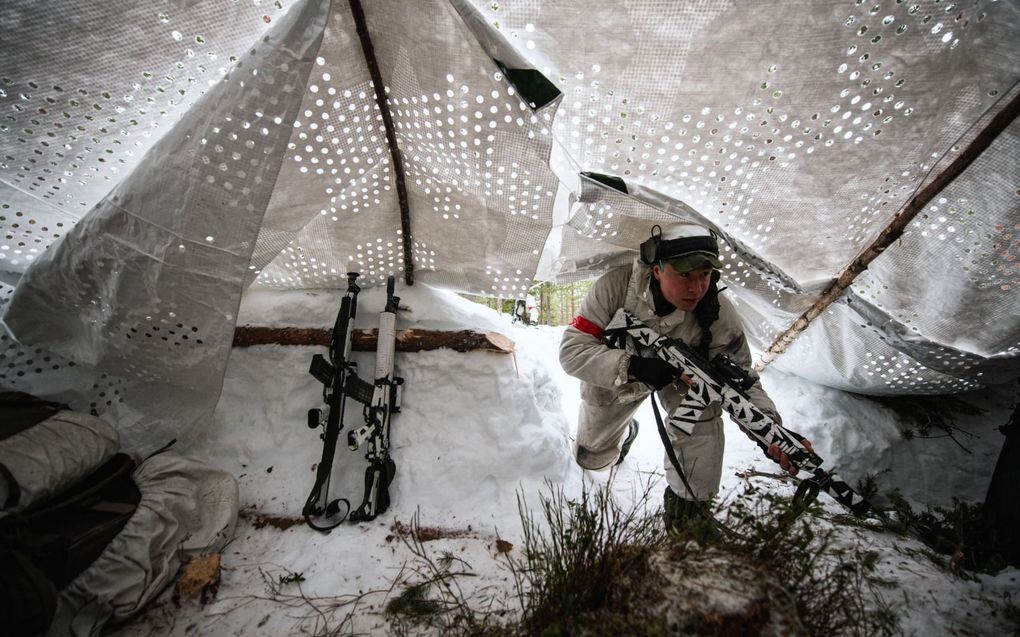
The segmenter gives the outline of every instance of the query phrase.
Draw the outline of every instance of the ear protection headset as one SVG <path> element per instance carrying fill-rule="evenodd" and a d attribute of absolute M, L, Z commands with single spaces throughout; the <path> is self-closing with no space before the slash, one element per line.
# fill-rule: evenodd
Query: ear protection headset
<path fill-rule="evenodd" d="M 662 261 L 666 261 L 687 254 L 697 252 L 707 252 L 717 256 L 719 252 L 718 243 L 714 234 L 689 236 L 672 239 L 663 239 L 661 226 L 655 224 L 651 230 L 651 236 L 640 245 L 640 259 L 646 266 L 652 266 Z"/>

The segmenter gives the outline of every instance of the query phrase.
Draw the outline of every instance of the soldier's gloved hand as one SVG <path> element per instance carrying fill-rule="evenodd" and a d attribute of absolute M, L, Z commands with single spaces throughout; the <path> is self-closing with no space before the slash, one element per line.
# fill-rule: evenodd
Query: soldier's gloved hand
<path fill-rule="evenodd" d="M 792 475 L 796 476 L 799 470 L 798 466 L 790 460 L 786 453 L 781 451 L 777 443 L 766 447 L 764 443 L 758 442 L 758 446 L 765 452 L 767 456 L 779 463 L 782 469 Z M 791 430 L 787 429 L 792 436 L 800 441 L 801 445 L 805 447 L 809 452 L 813 452 L 813 448 L 810 440 Z"/>
<path fill-rule="evenodd" d="M 652 387 L 656 390 L 660 390 L 675 381 L 679 376 L 678 370 L 659 358 L 633 356 L 630 360 L 627 374 L 633 379 L 644 383 Z"/>

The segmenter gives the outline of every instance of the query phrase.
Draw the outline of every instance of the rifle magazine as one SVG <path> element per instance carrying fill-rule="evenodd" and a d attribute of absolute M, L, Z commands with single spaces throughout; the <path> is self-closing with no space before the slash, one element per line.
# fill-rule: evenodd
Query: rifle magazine
<path fill-rule="evenodd" d="M 351 374 L 347 376 L 344 388 L 344 392 L 348 397 L 352 398 L 365 405 L 371 405 L 375 390 L 374 385 L 363 380 L 354 374 Z"/>

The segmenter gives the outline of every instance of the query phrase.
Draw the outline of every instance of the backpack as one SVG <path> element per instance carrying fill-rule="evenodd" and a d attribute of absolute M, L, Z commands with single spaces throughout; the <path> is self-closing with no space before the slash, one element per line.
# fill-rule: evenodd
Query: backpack
<path fill-rule="evenodd" d="M 19 393 L 4 393 L 0 395 L 0 541 L 0 612 L 15 636 L 39 634 L 48 630 L 56 609 L 58 592 L 93 562 L 127 522 L 141 497 L 130 476 L 136 464 L 128 455 L 115 452 L 117 435 L 104 421 L 68 411 L 65 405 Z"/>
<path fill-rule="evenodd" d="M 42 635 L 96 635 L 109 620 L 122 620 L 132 616 L 174 579 L 182 560 L 191 554 L 218 551 L 232 535 L 237 515 L 237 485 L 233 477 L 167 451 L 140 462 L 120 451 L 117 432 L 100 418 L 67 410 L 67 406 L 21 394 L 0 394 L 0 616 L 4 617 L 5 633 L 16 637 Z"/>

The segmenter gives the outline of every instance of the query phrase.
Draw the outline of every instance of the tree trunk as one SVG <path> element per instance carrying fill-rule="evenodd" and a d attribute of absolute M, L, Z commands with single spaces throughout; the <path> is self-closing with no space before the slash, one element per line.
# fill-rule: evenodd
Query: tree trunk
<path fill-rule="evenodd" d="M 551 325 L 551 318 L 549 310 L 549 305 L 550 301 L 549 296 L 550 283 L 542 283 L 539 288 L 539 322 L 547 325 Z"/>

